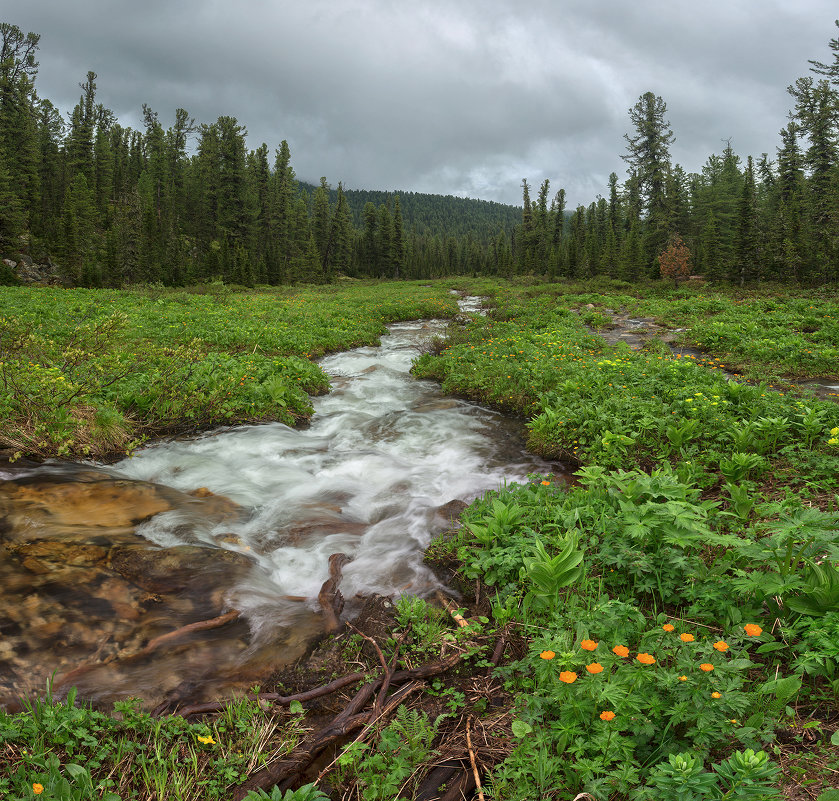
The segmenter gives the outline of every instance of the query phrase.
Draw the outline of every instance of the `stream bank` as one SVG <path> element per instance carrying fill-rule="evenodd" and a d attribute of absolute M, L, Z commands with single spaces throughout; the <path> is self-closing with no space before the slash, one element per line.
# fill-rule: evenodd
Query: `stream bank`
<path fill-rule="evenodd" d="M 437 383 L 414 380 L 407 371 L 425 343 L 446 331 L 445 320 L 393 324 L 379 347 L 362 347 L 320 361 L 333 383 L 331 394 L 314 399 L 315 415 L 305 430 L 276 424 L 224 429 L 196 438 L 159 443 L 116 465 L 6 464 L 0 471 L 0 501 L 4 522 L 0 563 L 8 602 L 0 618 L 0 702 L 12 708 L 17 697 L 41 694 L 52 675 L 58 691 L 77 686 L 81 696 L 106 707 L 127 695 L 142 697 L 151 707 L 239 693 L 281 667 L 301 658 L 324 629 L 318 599 L 331 553 L 348 554 L 341 585 L 350 618 L 360 612 L 369 596 L 431 595 L 444 585 L 423 562 L 424 547 L 478 494 L 535 473 L 560 472 L 560 467 L 525 452 L 521 423 L 465 401 L 442 397 Z M 180 631 L 162 646 L 148 646 Z"/>

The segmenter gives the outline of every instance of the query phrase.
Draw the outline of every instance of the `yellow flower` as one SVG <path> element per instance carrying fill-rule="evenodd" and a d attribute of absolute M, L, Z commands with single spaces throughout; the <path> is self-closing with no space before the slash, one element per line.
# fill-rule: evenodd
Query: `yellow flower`
<path fill-rule="evenodd" d="M 592 640 L 588 639 L 583 639 L 580 644 L 582 649 L 589 651 L 593 651 L 597 649 L 598 643 Z"/>
<path fill-rule="evenodd" d="M 682 633 L 681 635 L 680 633 L 680 638 L 683 642 L 687 643 L 692 642 L 695 640 L 694 635 L 693 635 L 689 633 Z"/>
<path fill-rule="evenodd" d="M 550 650 L 546 650 L 540 653 L 540 658 L 546 660 L 550 660 L 555 657 L 555 653 Z"/>
<path fill-rule="evenodd" d="M 685 675 L 683 675 L 678 677 L 678 680 L 682 682 L 687 681 L 687 678 L 689 678 Z"/>
<path fill-rule="evenodd" d="M 577 678 L 577 673 L 572 671 L 563 671 L 559 674 L 559 678 L 563 683 L 567 683 L 569 684 L 575 682 Z"/>
<path fill-rule="evenodd" d="M 198 741 L 204 744 L 211 745 L 215 744 L 215 740 L 210 736 L 200 736 L 196 736 Z"/>
<path fill-rule="evenodd" d="M 721 697 L 721 693 L 720 693 L 716 691 L 711 693 L 711 697 L 715 699 L 719 699 Z"/>
<path fill-rule="evenodd" d="M 753 636 L 757 637 L 761 634 L 763 630 L 759 625 L 750 623 L 744 626 L 745 633 L 749 636 Z"/>
<path fill-rule="evenodd" d="M 44 790 L 44 786 L 39 783 L 33 783 L 32 788 L 34 795 L 38 795 L 42 794 Z"/>

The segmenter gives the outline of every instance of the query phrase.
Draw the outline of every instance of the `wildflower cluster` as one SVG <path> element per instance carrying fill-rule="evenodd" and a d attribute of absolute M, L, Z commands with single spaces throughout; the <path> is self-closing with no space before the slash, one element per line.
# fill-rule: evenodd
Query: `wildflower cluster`
<path fill-rule="evenodd" d="M 735 736 L 751 744 L 754 730 L 738 723 L 747 717 L 750 700 L 745 686 L 747 669 L 754 666 L 747 653 L 751 643 L 762 635 L 762 626 L 749 622 L 726 638 L 669 620 L 645 631 L 633 649 L 625 642 L 611 642 L 585 637 L 568 649 L 563 638 L 534 643 L 538 657 L 530 662 L 537 682 L 522 715 L 531 723 L 547 720 L 564 733 L 566 748 L 573 748 L 579 760 L 597 757 L 603 770 L 629 757 L 630 763 L 637 747 L 656 748 L 663 754 L 687 743 L 704 750 Z M 597 730 L 597 726 L 609 726 L 609 732 Z"/>

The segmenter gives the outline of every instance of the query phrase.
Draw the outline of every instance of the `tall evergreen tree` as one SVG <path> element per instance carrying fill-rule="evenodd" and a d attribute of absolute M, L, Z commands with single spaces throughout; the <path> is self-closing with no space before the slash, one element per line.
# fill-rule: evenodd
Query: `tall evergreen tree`
<path fill-rule="evenodd" d="M 665 118 L 666 106 L 664 99 L 646 91 L 629 111 L 630 121 L 635 129 L 633 134 L 625 134 L 627 149 L 622 158 L 627 162 L 629 172 L 638 180 L 638 187 L 646 213 L 646 260 L 651 274 L 657 273 L 656 257 L 661 252 L 670 232 L 666 187 L 667 175 L 670 168 L 670 155 L 669 148 L 675 138 L 669 123 Z"/>
<path fill-rule="evenodd" d="M 405 243 L 403 225 L 403 220 L 401 212 L 400 199 L 397 194 L 394 198 L 394 207 L 392 233 L 392 245 L 391 249 L 393 266 L 393 277 L 397 279 L 402 278 L 405 266 Z"/>

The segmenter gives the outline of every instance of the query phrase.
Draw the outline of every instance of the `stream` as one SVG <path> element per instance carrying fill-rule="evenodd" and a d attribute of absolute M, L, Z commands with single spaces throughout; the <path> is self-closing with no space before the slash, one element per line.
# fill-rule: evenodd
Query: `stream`
<path fill-rule="evenodd" d="M 431 537 L 451 526 L 463 506 L 488 489 L 562 469 L 524 451 L 523 424 L 466 401 L 442 397 L 438 384 L 410 377 L 411 363 L 432 336 L 445 334 L 446 320 L 391 324 L 380 345 L 327 356 L 319 362 L 333 384 L 330 394 L 313 399 L 315 412 L 307 428 L 293 428 L 277 423 L 228 428 L 194 438 L 153 444 L 116 465 L 49 465 L 0 470 L 0 579 L 5 595 L 0 617 L 0 704 L 42 690 L 54 671 L 57 686 L 78 686 L 81 695 L 107 704 L 131 694 L 153 703 L 200 685 L 204 697 L 246 687 L 275 668 L 298 659 L 324 627 L 317 599 L 331 553 L 348 554 L 340 588 L 347 601 L 345 616 L 351 616 L 371 593 L 429 595 L 441 586 L 422 558 Z M 143 656 L 149 640 L 185 625 L 218 616 L 232 608 L 243 614 L 233 623 L 187 636 Z M 477 312 L 477 299 L 465 299 L 461 311 Z"/>

